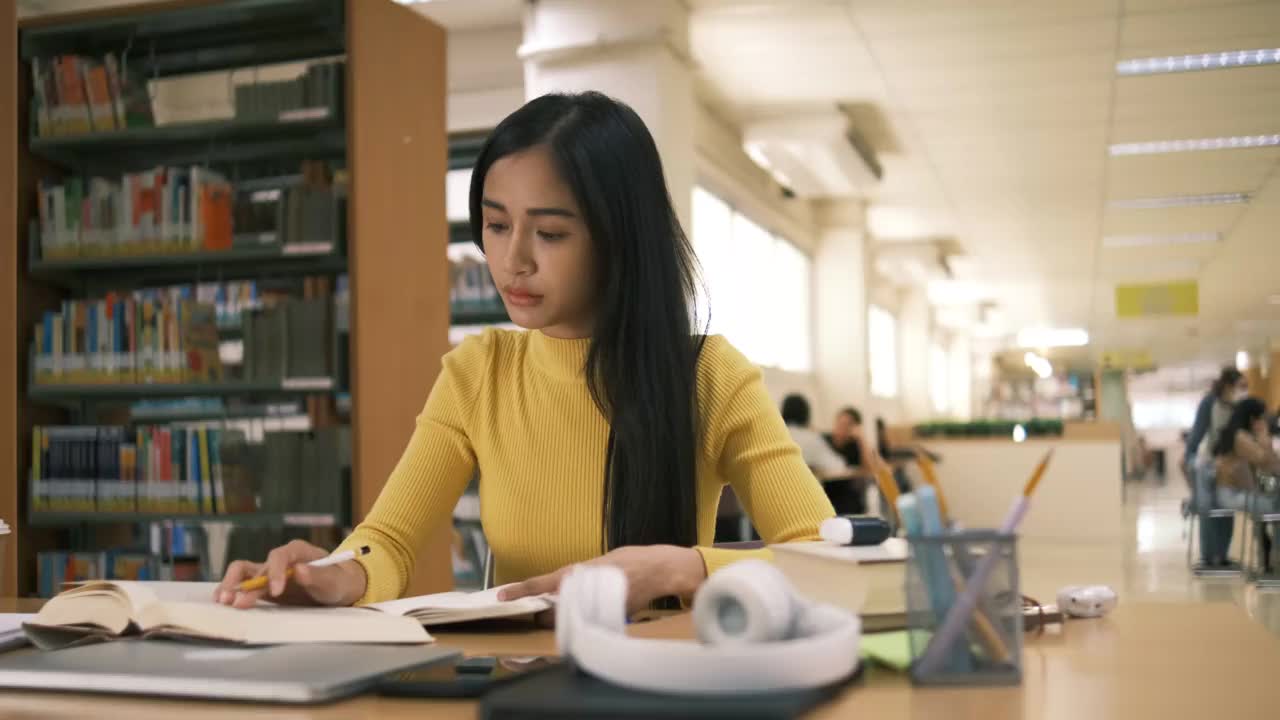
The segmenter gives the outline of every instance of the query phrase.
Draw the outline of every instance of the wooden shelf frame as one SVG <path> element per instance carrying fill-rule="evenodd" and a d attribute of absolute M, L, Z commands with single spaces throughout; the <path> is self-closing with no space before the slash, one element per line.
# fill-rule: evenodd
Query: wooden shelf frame
<path fill-rule="evenodd" d="M 31 595 L 35 589 L 37 550 L 54 547 L 55 531 L 28 523 L 27 484 L 32 426 L 66 421 L 66 411 L 34 400 L 28 392 L 30 334 L 42 311 L 56 309 L 67 292 L 65 284 L 31 270 L 25 229 L 36 213 L 36 187 L 41 179 L 57 179 L 64 172 L 58 163 L 33 152 L 29 125 L 30 67 L 20 54 L 19 33 L 29 33 L 57 52 L 75 52 L 73 33 L 108 27 L 176 27 L 195 18 L 235 17 L 231 7 L 274 6 L 278 22 L 312 23 L 316 13 L 295 10 L 325 7 L 326 35 L 310 47 L 277 42 L 257 57 L 233 48 L 215 58 L 197 53 L 156 56 L 155 72 L 174 74 L 301 59 L 334 48 L 346 50 L 346 89 L 336 147 L 350 174 L 345 262 L 350 282 L 350 369 L 352 443 L 352 511 L 356 522 L 367 513 L 403 451 L 448 347 L 449 308 L 444 173 L 449 164 L 446 118 L 445 31 L 421 15 L 390 0 L 165 0 L 157 2 L 17 21 L 10 3 L 0 13 L 0 50 L 9 58 L 0 74 L 0 197 L 0 386 L 0 516 L 14 528 L 4 548 L 0 596 Z M 420 552 L 410 592 L 435 592 L 453 587 L 447 527 L 441 527 Z M 39 141 L 52 156 L 76 150 L 74 144 Z M 253 128 L 236 130 L 250 136 L 261 134 Z M 128 142 L 147 140 L 142 133 Z"/>

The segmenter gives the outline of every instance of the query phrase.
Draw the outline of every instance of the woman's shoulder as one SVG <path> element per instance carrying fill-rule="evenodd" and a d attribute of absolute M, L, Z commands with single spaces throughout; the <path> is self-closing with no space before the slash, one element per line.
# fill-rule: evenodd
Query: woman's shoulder
<path fill-rule="evenodd" d="M 493 365 L 499 358 L 512 356 L 520 351 L 527 341 L 527 332 L 489 327 L 478 333 L 468 335 L 456 346 L 444 356 L 444 370 L 451 374 L 474 375 Z"/>
<path fill-rule="evenodd" d="M 750 372 L 758 369 L 747 358 L 722 335 L 717 334 L 704 337 L 698 364 L 700 376 L 708 376 L 712 377 L 724 375 L 739 376 L 745 372 Z"/>
<path fill-rule="evenodd" d="M 698 358 L 697 379 L 702 403 L 716 403 L 722 401 L 748 383 L 762 379 L 761 371 L 740 351 L 721 335 L 706 335 Z"/>

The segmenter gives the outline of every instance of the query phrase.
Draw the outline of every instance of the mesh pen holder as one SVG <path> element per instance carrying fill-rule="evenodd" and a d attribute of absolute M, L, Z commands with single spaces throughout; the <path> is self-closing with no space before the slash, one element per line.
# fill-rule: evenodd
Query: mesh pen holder
<path fill-rule="evenodd" d="M 1013 685 L 1021 682 L 1023 623 L 1015 536 L 992 531 L 974 530 L 935 536 L 909 538 L 910 553 L 906 574 L 907 624 L 912 661 L 911 678 L 916 685 Z M 977 589 L 972 593 L 974 611 L 956 617 L 962 620 L 952 621 L 953 641 L 946 644 L 946 617 L 951 608 L 963 602 L 967 591 L 977 582 Z"/>

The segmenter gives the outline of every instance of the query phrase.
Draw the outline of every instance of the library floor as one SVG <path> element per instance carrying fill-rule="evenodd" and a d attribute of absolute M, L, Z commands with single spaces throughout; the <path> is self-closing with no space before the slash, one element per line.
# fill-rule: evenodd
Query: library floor
<path fill-rule="evenodd" d="M 1280 637 L 1280 590 L 1260 590 L 1238 578 L 1198 578 L 1192 575 L 1186 564 L 1185 523 L 1180 514 L 1180 503 L 1188 492 L 1180 475 L 1174 474 L 1163 487 L 1151 480 L 1127 483 L 1125 490 L 1125 519 L 1128 530 L 1123 561 L 1123 587 L 1117 589 L 1121 599 L 1163 601 L 1231 602 L 1242 606 L 1248 614 L 1276 635 Z M 1237 526 L 1231 555 L 1238 558 L 1240 533 Z"/>

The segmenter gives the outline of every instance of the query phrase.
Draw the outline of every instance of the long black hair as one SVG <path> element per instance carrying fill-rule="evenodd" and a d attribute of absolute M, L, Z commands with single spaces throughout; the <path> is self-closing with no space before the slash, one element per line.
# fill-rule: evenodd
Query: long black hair
<path fill-rule="evenodd" d="M 1243 376 L 1239 370 L 1233 367 L 1224 367 L 1219 376 L 1214 382 L 1211 388 L 1212 395 L 1216 398 L 1222 399 L 1224 392 L 1238 383 Z"/>
<path fill-rule="evenodd" d="M 1260 399 L 1252 396 L 1243 399 L 1236 404 L 1228 421 L 1216 439 L 1212 448 L 1212 456 L 1218 456 L 1233 453 L 1237 431 L 1243 430 L 1251 433 L 1251 425 L 1266 413 L 1265 403 Z"/>
<path fill-rule="evenodd" d="M 610 422 L 604 477 L 603 542 L 605 550 L 628 545 L 669 544 L 692 546 L 697 543 L 696 470 L 699 447 L 696 414 L 696 364 L 706 336 L 695 332 L 694 301 L 698 270 L 692 247 L 681 226 L 669 194 L 656 144 L 638 114 L 625 104 L 596 92 L 549 94 L 530 101 L 499 124 L 481 147 L 470 186 L 470 222 L 473 239 L 483 252 L 481 204 L 486 174 L 498 159 L 542 145 L 548 149 L 561 179 L 569 186 L 581 210 L 594 247 L 597 312 L 583 371 L 593 400 Z"/>

